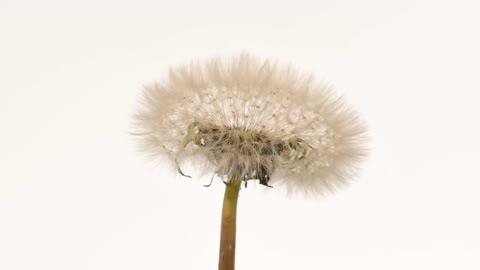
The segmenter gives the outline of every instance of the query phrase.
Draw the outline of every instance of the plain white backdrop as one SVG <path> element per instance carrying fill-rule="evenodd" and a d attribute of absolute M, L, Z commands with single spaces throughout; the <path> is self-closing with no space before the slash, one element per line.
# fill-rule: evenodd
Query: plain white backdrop
<path fill-rule="evenodd" d="M 361 174 L 348 189 L 316 201 L 286 198 L 280 189 L 266 189 L 256 184 L 241 192 L 238 212 L 237 269 L 480 269 L 480 174 L 478 170 L 480 150 L 480 81 L 480 22 L 478 1 L 252 1 L 18 1 L 0 0 L 0 270 L 123 269 L 217 269 L 221 203 L 224 185 L 217 181 L 209 188 L 202 187 L 209 179 L 183 179 L 161 164 L 149 163 L 136 152 L 129 128 L 143 86 L 155 80 L 161 80 L 170 66 L 215 55 L 232 56 L 244 51 L 290 63 L 331 83 L 361 112 L 370 129 L 372 151 Z"/>

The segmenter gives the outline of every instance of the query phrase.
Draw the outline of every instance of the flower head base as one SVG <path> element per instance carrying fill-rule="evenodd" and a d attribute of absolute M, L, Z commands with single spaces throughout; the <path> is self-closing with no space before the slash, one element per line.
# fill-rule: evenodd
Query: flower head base
<path fill-rule="evenodd" d="M 305 157 L 308 147 L 301 139 L 292 138 L 288 139 L 276 138 L 260 131 L 253 131 L 240 127 L 230 127 L 210 125 L 205 125 L 205 123 L 194 123 L 188 130 L 184 145 L 186 146 L 192 142 L 199 147 L 209 149 L 209 159 L 217 165 L 217 175 L 238 176 L 245 181 L 253 179 L 258 179 L 261 184 L 267 186 L 272 173 L 274 172 L 276 161 L 279 157 L 287 158 L 293 160 L 299 160 Z"/>
<path fill-rule="evenodd" d="M 156 84 L 146 89 L 144 99 L 144 106 L 136 116 L 136 125 L 144 150 L 152 155 L 167 157 L 176 164 L 177 170 L 184 175 L 179 166 L 188 159 L 227 181 L 233 177 L 245 181 L 256 179 L 263 185 L 282 184 L 290 191 L 299 191 L 316 194 L 341 186 L 355 173 L 356 164 L 365 154 L 363 145 L 365 129 L 353 110 L 345 105 L 342 99 L 335 97 L 329 86 L 314 84 L 311 76 L 301 76 L 290 67 L 281 67 L 266 61 L 261 62 L 244 53 L 241 57 L 230 62 L 214 59 L 204 64 L 197 63 L 171 70 L 169 79 L 161 84 Z"/>

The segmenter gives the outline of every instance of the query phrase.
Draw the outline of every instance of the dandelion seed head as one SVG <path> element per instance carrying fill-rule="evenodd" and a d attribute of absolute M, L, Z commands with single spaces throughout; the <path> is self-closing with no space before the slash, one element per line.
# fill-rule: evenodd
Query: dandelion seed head
<path fill-rule="evenodd" d="M 135 118 L 135 128 L 143 151 L 154 157 L 165 157 L 178 167 L 189 160 L 204 172 L 214 173 L 225 181 L 235 176 L 245 181 L 256 179 L 262 184 L 284 186 L 288 192 L 317 195 L 329 190 L 334 190 L 348 183 L 356 172 L 358 163 L 365 155 L 364 140 L 366 131 L 356 112 L 334 93 L 331 86 L 315 83 L 311 75 L 302 75 L 290 66 L 283 66 L 267 60 L 260 61 L 246 53 L 237 58 L 225 61 L 219 58 L 214 58 L 204 63 L 196 62 L 170 69 L 168 78 L 161 83 L 154 83 L 145 89 L 141 107 Z"/>

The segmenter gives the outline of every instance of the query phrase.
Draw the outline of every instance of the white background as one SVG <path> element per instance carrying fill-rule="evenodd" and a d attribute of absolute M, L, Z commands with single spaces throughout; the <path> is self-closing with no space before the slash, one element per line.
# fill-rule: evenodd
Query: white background
<path fill-rule="evenodd" d="M 264 1 L 85 1 L 2 1 L 0 9 L 0 270 L 27 269 L 216 269 L 223 184 L 217 182 L 210 188 L 202 187 L 209 179 L 183 179 L 160 164 L 149 163 L 136 152 L 133 139 L 128 133 L 142 88 L 146 84 L 163 78 L 169 66 L 215 55 L 232 56 L 245 50 L 261 57 L 270 57 L 296 66 L 334 84 L 362 114 L 370 129 L 372 151 L 361 174 L 349 188 L 320 200 L 288 199 L 280 189 L 267 190 L 257 185 L 240 193 L 238 220 L 237 269 L 480 269 L 480 157 L 480 86 L 480 10 L 475 1 Z"/>

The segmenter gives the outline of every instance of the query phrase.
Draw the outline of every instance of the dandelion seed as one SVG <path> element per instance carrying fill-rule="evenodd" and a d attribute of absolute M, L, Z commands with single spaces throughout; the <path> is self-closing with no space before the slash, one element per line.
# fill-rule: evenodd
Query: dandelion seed
<path fill-rule="evenodd" d="M 171 69 L 169 78 L 162 83 L 157 83 L 145 89 L 144 105 L 136 117 L 136 125 L 144 150 L 153 156 L 169 157 L 174 162 L 179 173 L 184 174 L 180 169 L 185 161 L 192 161 L 204 173 L 213 173 L 227 183 L 234 176 L 238 176 L 242 181 L 259 180 L 261 184 L 285 187 L 288 192 L 298 192 L 314 195 L 322 194 L 326 191 L 336 189 L 348 183 L 356 171 L 358 161 L 365 155 L 363 144 L 365 129 L 354 110 L 333 92 L 330 86 L 314 83 L 312 76 L 299 74 L 290 67 L 283 67 L 269 61 L 260 61 L 244 53 L 237 59 L 226 61 L 216 58 L 202 64 L 194 64 Z"/>

